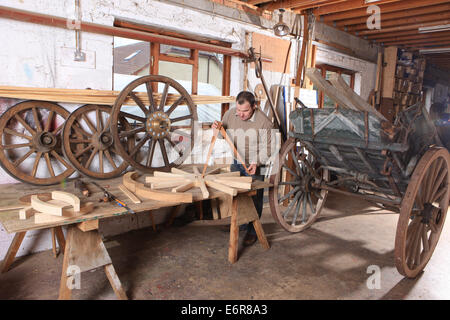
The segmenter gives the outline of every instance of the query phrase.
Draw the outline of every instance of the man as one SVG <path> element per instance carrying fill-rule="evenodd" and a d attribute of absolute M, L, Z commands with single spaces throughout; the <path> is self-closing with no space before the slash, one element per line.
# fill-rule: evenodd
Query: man
<path fill-rule="evenodd" d="M 227 130 L 227 134 L 230 138 L 234 142 L 238 152 L 244 160 L 249 173 L 248 175 L 245 169 L 235 158 L 231 167 L 231 171 L 238 171 L 245 176 L 251 176 L 255 179 L 263 181 L 264 177 L 260 171 L 261 165 L 265 164 L 270 155 L 268 151 L 271 145 L 271 129 L 273 129 L 273 124 L 263 112 L 257 107 L 254 95 L 250 92 L 246 91 L 241 91 L 236 98 L 236 107 L 228 110 L 224 115 L 222 121 L 223 128 Z M 243 246 L 250 246 L 258 239 L 252 223 L 247 224 L 247 232 L 244 238 Z M 263 199 L 264 189 L 259 189 L 253 200 L 258 216 L 261 217 L 263 206 Z M 216 120 L 212 126 L 213 130 L 218 128 L 218 123 Z"/>

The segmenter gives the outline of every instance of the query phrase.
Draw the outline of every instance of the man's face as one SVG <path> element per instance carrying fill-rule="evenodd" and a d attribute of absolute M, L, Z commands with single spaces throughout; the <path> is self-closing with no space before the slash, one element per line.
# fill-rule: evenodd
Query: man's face
<path fill-rule="evenodd" d="M 236 112 L 238 116 L 239 116 L 241 120 L 246 121 L 252 117 L 254 110 L 248 101 L 246 101 L 242 104 L 236 103 Z"/>

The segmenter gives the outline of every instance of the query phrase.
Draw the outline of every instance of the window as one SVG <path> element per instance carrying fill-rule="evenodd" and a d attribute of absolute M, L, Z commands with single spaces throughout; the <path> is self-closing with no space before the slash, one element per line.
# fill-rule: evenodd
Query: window
<path fill-rule="evenodd" d="M 156 43 L 152 43 L 118 37 L 114 37 L 114 90 L 121 91 L 128 83 L 137 78 L 148 74 L 163 75 L 172 78 L 181 84 L 189 94 L 196 95 L 218 96 L 229 95 L 229 86 L 230 63 L 226 63 L 229 57 L 213 52 L 205 52 L 194 49 L 179 47 Z M 221 118 L 225 104 L 205 104 L 197 106 L 197 113 L 199 122 L 212 122 Z M 218 45 L 217 40 L 210 43 Z M 159 30 L 158 34 L 165 34 Z M 186 38 L 185 34 L 179 37 Z M 145 25 L 146 32 L 149 27 Z"/>
<path fill-rule="evenodd" d="M 350 87 L 354 90 L 355 71 L 345 69 L 324 64 L 315 66 L 321 71 L 323 77 L 328 80 L 332 74 L 339 74 Z M 318 91 L 319 97 L 318 102 L 319 108 L 334 108 L 336 105 L 334 101 L 316 87 L 314 85 L 313 89 Z"/>

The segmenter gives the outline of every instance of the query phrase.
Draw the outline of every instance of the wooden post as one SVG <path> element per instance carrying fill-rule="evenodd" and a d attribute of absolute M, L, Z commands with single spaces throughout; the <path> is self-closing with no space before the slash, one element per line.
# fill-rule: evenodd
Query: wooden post
<path fill-rule="evenodd" d="M 230 231 L 229 250 L 228 259 L 230 263 L 234 263 L 237 261 L 238 245 L 239 233 L 239 229 L 237 223 L 237 197 L 233 197 L 231 218 Z"/>
<path fill-rule="evenodd" d="M 192 75 L 192 89 L 191 91 L 192 95 L 197 95 L 198 93 L 198 84 L 199 58 L 199 51 L 195 49 L 191 49 L 191 55 L 190 59 L 193 60 Z"/>
<path fill-rule="evenodd" d="M 225 96 L 229 96 L 230 94 L 230 88 L 231 68 L 231 56 L 226 55 L 228 56 L 224 56 L 223 69 L 222 91 L 222 95 Z M 222 104 L 221 117 L 222 120 L 224 113 L 229 109 L 229 103 L 224 103 L 226 104 Z"/>
<path fill-rule="evenodd" d="M 26 234 L 26 232 L 19 232 L 15 234 L 12 242 L 3 261 L 1 269 L 1 273 L 4 273 L 8 271 L 10 266 L 11 266 L 23 240 Z"/>

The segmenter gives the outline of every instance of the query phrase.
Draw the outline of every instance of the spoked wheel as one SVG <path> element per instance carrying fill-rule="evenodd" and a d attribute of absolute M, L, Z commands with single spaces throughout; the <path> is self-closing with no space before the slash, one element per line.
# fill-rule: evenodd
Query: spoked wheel
<path fill-rule="evenodd" d="M 84 105 L 71 113 L 66 122 L 63 129 L 63 151 L 65 156 L 76 169 L 82 174 L 86 176 L 98 179 L 107 179 L 115 177 L 119 175 L 128 167 L 128 163 L 121 158 L 114 146 L 114 140 L 110 130 L 110 115 L 112 107 L 103 105 Z M 124 117 L 119 117 L 120 130 L 130 130 L 131 126 Z M 133 144 L 133 138 L 127 139 L 129 149 Z"/>
<path fill-rule="evenodd" d="M 329 181 L 329 175 L 327 170 L 317 169 L 318 165 L 313 154 L 297 140 L 290 138 L 283 146 L 280 153 L 278 169 L 277 173 L 271 176 L 271 182 L 273 186 L 269 191 L 269 197 L 271 212 L 275 220 L 285 229 L 290 232 L 300 232 L 307 228 L 316 220 L 324 206 L 328 191 L 314 187 L 322 181 Z M 292 159 L 291 165 L 289 165 L 288 154 Z"/>
<path fill-rule="evenodd" d="M 58 183 L 71 175 L 74 171 L 73 167 L 63 158 L 61 148 L 61 137 L 60 133 L 65 120 L 69 116 L 69 112 L 60 106 L 54 103 L 38 101 L 26 101 L 17 104 L 6 111 L 0 118 L 0 132 L 1 136 L 0 155 L 0 164 L 5 170 L 14 177 L 23 182 L 38 185 L 50 185 Z"/>
<path fill-rule="evenodd" d="M 395 246 L 395 258 L 397 270 L 403 275 L 410 278 L 416 277 L 425 267 L 432 255 L 439 239 L 445 220 L 447 212 L 449 199 L 449 187 L 450 177 L 449 173 L 450 165 L 450 156 L 447 150 L 443 148 L 431 148 L 424 155 L 416 166 L 402 202 L 396 233 Z"/>
<path fill-rule="evenodd" d="M 113 135 L 117 151 L 126 161 L 136 169 L 143 172 L 152 172 L 156 170 L 168 170 L 172 167 L 181 165 L 190 153 L 193 147 L 195 135 L 194 123 L 197 119 L 196 107 L 187 91 L 178 83 L 172 79 L 162 76 L 148 75 L 135 80 L 122 90 L 115 102 L 111 117 L 111 131 Z M 130 130 L 119 131 L 118 124 L 120 115 L 133 125 Z M 128 149 L 128 142 L 130 138 L 134 139 L 133 146 Z M 157 94 L 156 90 L 162 93 Z"/>

